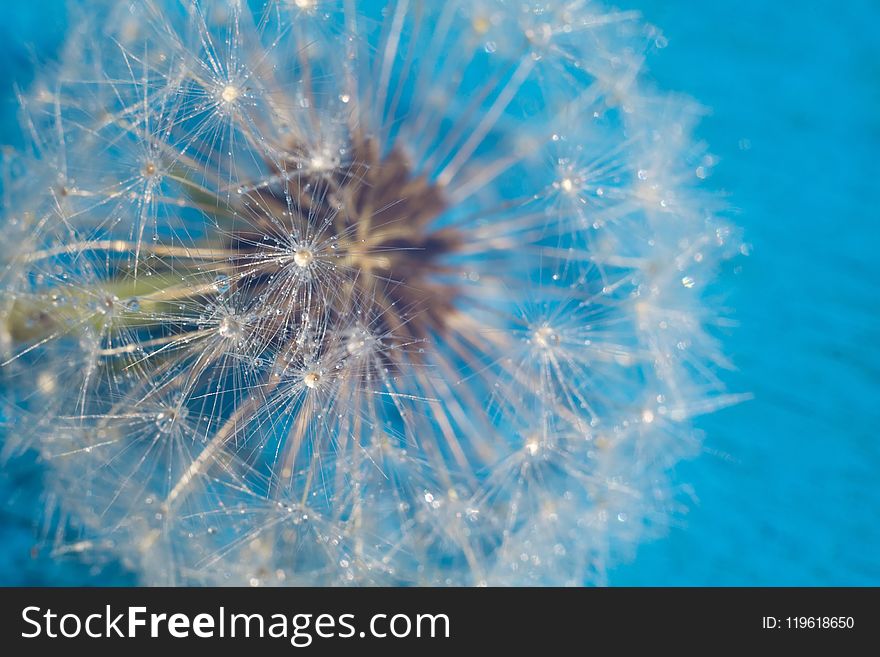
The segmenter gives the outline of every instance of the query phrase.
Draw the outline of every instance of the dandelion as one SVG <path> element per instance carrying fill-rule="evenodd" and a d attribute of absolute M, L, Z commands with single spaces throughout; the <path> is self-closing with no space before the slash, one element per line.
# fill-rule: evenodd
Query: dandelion
<path fill-rule="evenodd" d="M 715 371 L 726 364 L 712 334 L 719 315 L 703 294 L 719 261 L 738 247 L 711 198 L 695 186 L 708 161 L 688 136 L 695 111 L 686 101 L 658 96 L 640 78 L 641 61 L 658 37 L 635 16 L 578 0 L 556 2 L 391 0 L 386 6 L 330 0 L 247 2 L 153 0 L 141 3 L 96 3 L 69 36 L 60 58 L 22 99 L 22 123 L 32 142 L 29 152 L 7 157 L 0 330 L 9 445 L 37 450 L 46 464 L 46 485 L 67 521 L 57 541 L 112 552 L 149 584 L 601 584 L 608 563 L 664 521 L 676 503 L 665 473 L 696 444 L 689 418 L 738 400 L 724 392 Z"/>

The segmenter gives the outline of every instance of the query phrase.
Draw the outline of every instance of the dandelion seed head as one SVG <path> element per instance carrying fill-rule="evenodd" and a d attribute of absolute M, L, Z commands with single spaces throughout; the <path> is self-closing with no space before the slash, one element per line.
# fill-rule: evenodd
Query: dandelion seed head
<path fill-rule="evenodd" d="M 22 104 L 33 153 L 16 155 L 4 180 L 3 220 L 16 247 L 0 247 L 0 349 L 16 446 L 46 456 L 47 484 L 88 537 L 131 565 L 146 584 L 600 584 L 609 559 L 665 523 L 674 504 L 666 469 L 694 450 L 689 418 L 737 400 L 722 390 L 714 370 L 727 365 L 714 332 L 719 313 L 702 294 L 719 260 L 741 251 L 712 194 L 696 187 L 715 163 L 690 137 L 695 110 L 683 98 L 665 97 L 643 81 L 642 56 L 656 48 L 657 31 L 639 29 L 635 15 L 580 2 L 523 3 L 489 0 L 412 3 L 389 0 L 380 12 L 363 2 L 296 0 L 259 6 L 215 0 L 114 4 L 101 0 L 69 34 L 58 65 L 41 73 Z"/>

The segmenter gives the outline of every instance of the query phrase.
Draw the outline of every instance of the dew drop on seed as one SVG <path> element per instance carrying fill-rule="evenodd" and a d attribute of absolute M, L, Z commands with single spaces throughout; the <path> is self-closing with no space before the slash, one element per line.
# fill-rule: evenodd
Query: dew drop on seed
<path fill-rule="evenodd" d="M 218 292 L 222 294 L 226 292 L 230 289 L 230 284 L 228 276 L 220 274 L 216 277 L 214 281 L 214 287 Z"/>
<path fill-rule="evenodd" d="M 297 266 L 304 269 L 308 267 L 314 260 L 314 256 L 311 250 L 306 249 L 302 249 L 297 251 L 294 255 L 294 261 Z"/>

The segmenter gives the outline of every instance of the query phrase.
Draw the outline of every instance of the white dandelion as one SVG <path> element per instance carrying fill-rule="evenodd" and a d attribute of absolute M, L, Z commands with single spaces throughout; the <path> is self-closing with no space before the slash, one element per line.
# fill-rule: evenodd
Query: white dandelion
<path fill-rule="evenodd" d="M 689 137 L 695 109 L 686 101 L 654 93 L 639 73 L 659 34 L 631 12 L 610 11 L 592 2 L 503 0 L 428 2 L 149 0 L 140 4 L 91 3 L 58 58 L 22 99 L 23 127 L 33 143 L 30 152 L 8 158 L 0 324 L 8 445 L 36 450 L 44 459 L 48 495 L 77 529 L 76 538 L 58 531 L 57 550 L 119 558 L 147 584 L 602 584 L 607 565 L 663 523 L 677 503 L 665 476 L 697 443 L 689 418 L 739 400 L 724 392 L 717 370 L 727 365 L 715 335 L 721 313 L 704 294 L 716 266 L 738 246 L 713 197 L 698 186 L 712 160 Z"/>

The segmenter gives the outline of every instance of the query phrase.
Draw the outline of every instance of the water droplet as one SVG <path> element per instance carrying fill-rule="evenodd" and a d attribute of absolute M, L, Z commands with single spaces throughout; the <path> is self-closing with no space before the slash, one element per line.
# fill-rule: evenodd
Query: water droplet
<path fill-rule="evenodd" d="M 214 287 L 220 294 L 224 294 L 226 292 L 230 289 L 230 284 L 229 277 L 225 275 L 221 274 L 216 277 L 214 281 Z"/>
<path fill-rule="evenodd" d="M 294 255 L 294 261 L 297 266 L 304 269 L 308 267 L 314 260 L 314 255 L 312 251 L 308 249 L 298 249 Z"/>

